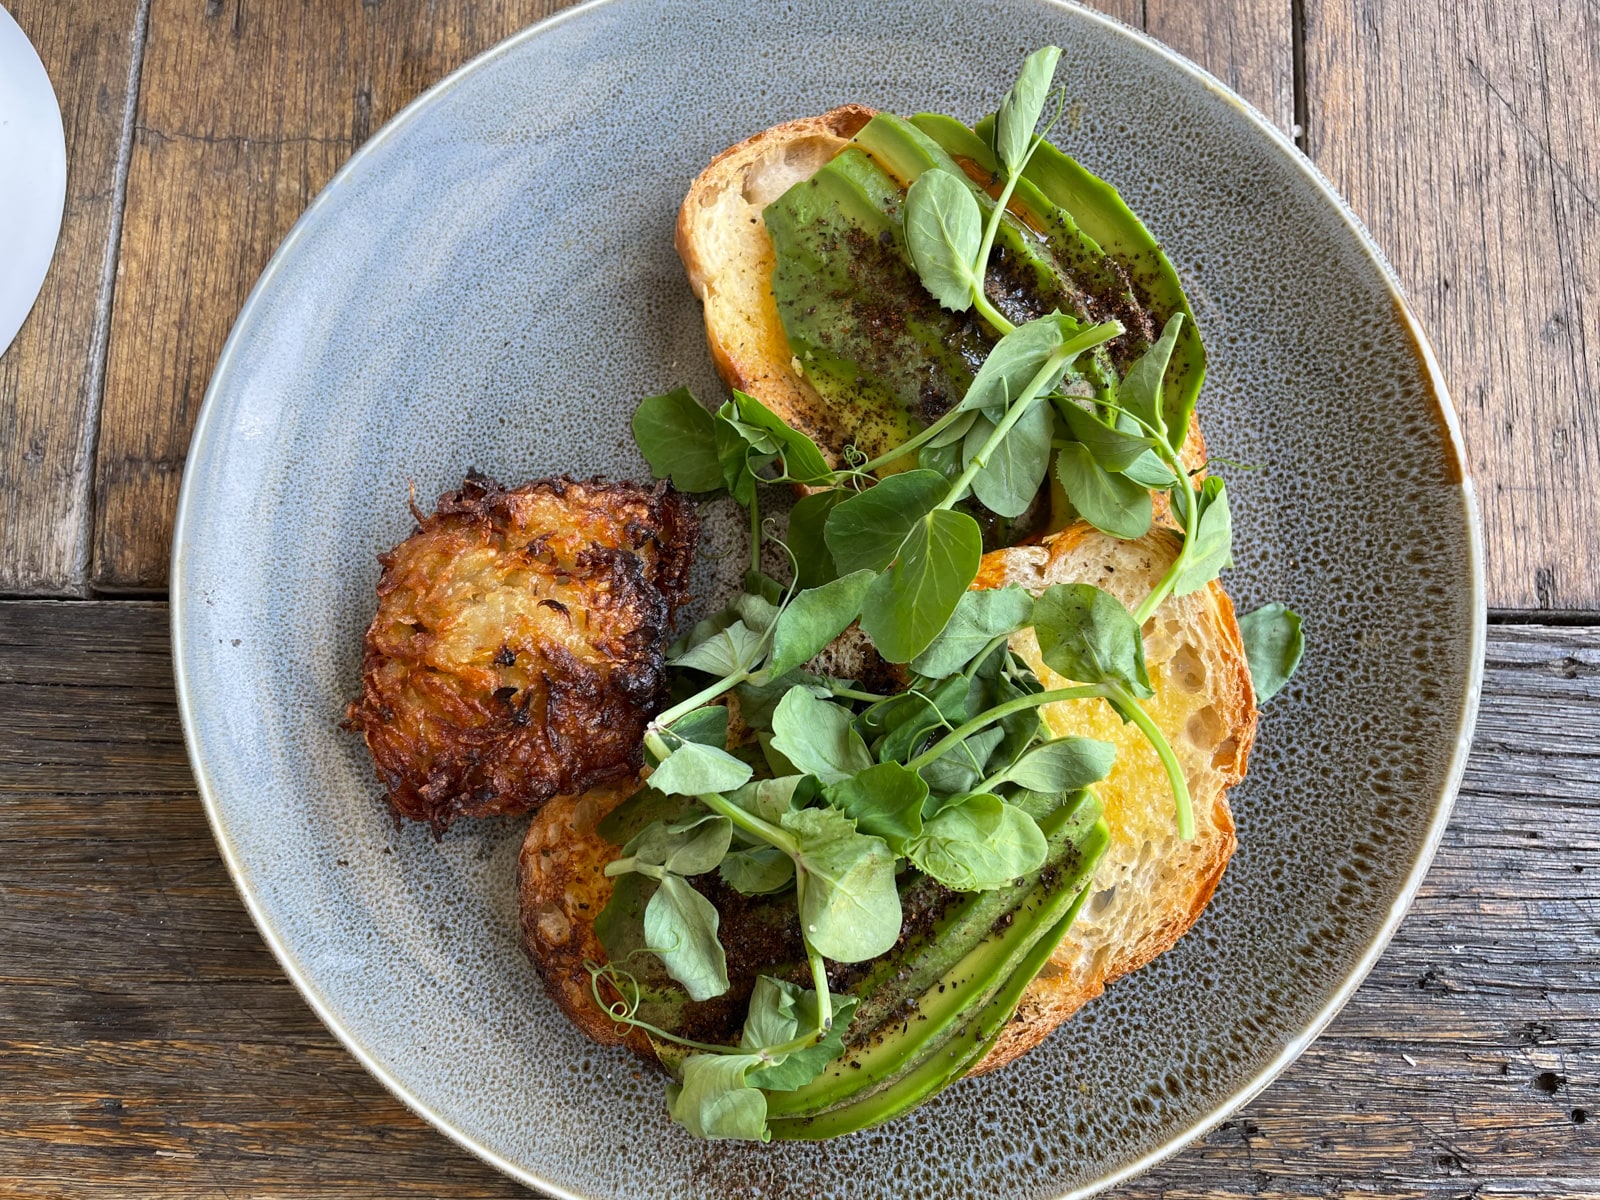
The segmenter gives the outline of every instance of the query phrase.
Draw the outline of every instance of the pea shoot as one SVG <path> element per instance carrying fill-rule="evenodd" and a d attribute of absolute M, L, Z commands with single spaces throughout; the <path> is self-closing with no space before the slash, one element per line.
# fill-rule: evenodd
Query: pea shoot
<path fill-rule="evenodd" d="M 1192 396 L 1167 378 L 1185 329 L 1181 310 L 1117 379 L 1105 349 L 1127 332 L 1119 320 L 1092 321 L 1058 311 L 1014 323 L 990 293 L 994 247 L 1023 256 L 1027 241 L 1006 211 L 1014 194 L 1043 204 L 1033 181 L 1064 170 L 1039 128 L 1061 51 L 1036 51 L 981 136 L 945 118 L 885 123 L 884 167 L 906 183 L 898 235 L 919 283 L 942 309 L 979 317 L 996 338 L 957 401 L 935 420 L 871 458 L 847 446 L 838 467 L 808 437 L 741 390 L 712 413 L 683 388 L 644 400 L 633 418 L 634 435 L 654 474 L 691 493 L 725 492 L 750 513 L 750 568 L 744 593 L 681 639 L 670 658 L 683 699 L 658 715 L 646 733 L 647 784 L 601 825 L 623 849 L 605 870 L 617 883 L 595 926 L 611 961 L 590 967 L 595 1000 L 619 1025 L 644 1031 L 682 1081 L 668 1089 L 672 1118 L 699 1137 L 769 1138 L 769 1098 L 808 1089 L 841 1054 L 858 997 L 832 992 L 828 964 L 872 963 L 902 938 L 902 893 L 918 878 L 960 895 L 1021 895 L 1075 845 L 1080 888 L 1094 862 L 1086 793 L 1113 768 L 1115 748 L 1090 738 L 1052 736 L 1046 706 L 1100 699 L 1148 739 L 1169 777 L 1180 836 L 1194 837 L 1194 813 L 1182 765 L 1141 702 L 1154 696 L 1140 629 L 1166 598 L 1199 590 L 1231 563 L 1231 525 L 1225 483 L 1190 470 L 1182 457 Z M 1164 493 L 1181 547 L 1171 567 L 1134 611 L 1090 584 L 1055 584 L 1037 597 L 1018 587 L 973 591 L 984 542 L 975 512 L 1011 520 L 1034 505 L 1051 472 L 1078 516 L 1114 538 L 1144 537 L 1156 520 L 1153 496 Z M 736 1046 L 687 1040 L 654 1018 L 678 993 L 700 1003 L 731 989 L 718 912 L 691 880 L 714 873 L 736 892 L 793 904 L 802 956 L 786 977 L 760 975 Z M 885 661 L 905 665 L 909 686 L 888 696 L 808 669 L 818 653 L 856 622 Z M 1286 681 L 1302 652 L 1298 617 L 1269 605 L 1243 622 L 1262 701 Z M 781 544 L 794 568 L 787 586 L 763 575 L 762 487 L 804 486 Z M 1072 683 L 1047 689 L 1011 644 L 1031 629 L 1045 665 Z M 992 175 L 990 196 L 922 128 L 938 130 Z M 806 1108 L 795 1098 L 776 1102 L 780 1120 Z M 1018 926 L 1042 936 L 1044 919 Z"/>

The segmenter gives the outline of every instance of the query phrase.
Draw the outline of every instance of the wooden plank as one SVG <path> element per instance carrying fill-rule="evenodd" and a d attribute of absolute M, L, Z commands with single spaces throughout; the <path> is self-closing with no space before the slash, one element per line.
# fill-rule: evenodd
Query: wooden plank
<path fill-rule="evenodd" d="M 1308 144 L 1311 155 L 1368 225 L 1394 265 L 1435 344 L 1462 420 L 1485 521 L 1491 608 L 1595 611 L 1600 604 L 1600 486 L 1600 400 L 1595 363 L 1600 344 L 1600 162 L 1593 132 L 1599 127 L 1600 9 L 1592 4 L 1503 4 L 1488 0 L 1419 0 L 1401 6 L 1376 0 L 1305 0 Z"/>
<path fill-rule="evenodd" d="M 97 460 L 93 584 L 101 592 L 153 591 L 165 588 L 172 517 L 191 428 L 218 353 L 241 304 L 270 255 L 306 205 L 358 145 L 416 94 L 473 55 L 563 5 L 559 0 L 504 0 L 443 4 L 429 0 L 328 4 L 312 0 L 248 3 L 244 0 L 153 0 L 134 138 Z"/>
<path fill-rule="evenodd" d="M 8 0 L 6 7 L 35 44 L 61 102 L 68 161 L 67 189 L 61 234 L 49 274 L 27 322 L 0 361 L 0 594 L 83 595 L 87 588 L 93 453 L 114 242 L 121 201 L 120 173 L 135 54 L 142 38 L 144 0 L 113 0 L 89 5 L 62 4 L 54 0 Z"/>
<path fill-rule="evenodd" d="M 1293 21 L 1290 0 L 1146 0 L 1145 27 L 1149 33 L 1210 71 L 1255 106 L 1284 131 L 1293 134 L 1295 125 Z"/>
<path fill-rule="evenodd" d="M 0 959 L 0 1151 L 11 1196 L 415 1195 L 473 1197 L 526 1195 L 423 1125 L 380 1089 L 317 1022 L 261 944 L 231 888 L 188 780 L 166 658 L 166 608 L 156 603 L 0 603 Z M 1600 629 L 1503 626 L 1494 629 L 1477 747 L 1450 832 L 1416 906 L 1378 968 L 1325 1036 L 1263 1096 L 1195 1146 L 1115 1194 L 1124 1198 L 1390 1196 L 1600 1197 L 1600 965 L 1593 954 L 1600 901 Z"/>
<path fill-rule="evenodd" d="M 1087 6 L 1111 16 L 1134 28 L 1143 29 L 1145 0 L 1086 0 Z"/>

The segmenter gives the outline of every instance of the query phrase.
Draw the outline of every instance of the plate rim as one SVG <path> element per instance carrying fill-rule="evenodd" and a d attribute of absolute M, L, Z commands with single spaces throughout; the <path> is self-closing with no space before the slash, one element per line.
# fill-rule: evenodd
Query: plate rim
<path fill-rule="evenodd" d="M 1475 729 L 1484 672 L 1487 617 L 1482 522 L 1457 412 L 1435 352 L 1389 261 L 1359 217 L 1311 159 L 1261 111 L 1204 68 L 1146 33 L 1074 0 L 1024 0 L 1042 7 L 1061 10 L 1132 40 L 1237 109 L 1332 206 L 1374 266 L 1392 298 L 1400 322 L 1412 338 L 1455 462 L 1468 533 L 1467 555 L 1470 590 L 1469 670 L 1461 702 L 1455 745 L 1420 849 L 1377 933 L 1322 1006 L 1278 1054 L 1220 1102 L 1139 1156 L 1074 1189 L 1057 1194 L 1052 1200 L 1086 1200 L 1169 1159 L 1221 1124 L 1276 1080 L 1324 1030 L 1356 992 L 1388 946 L 1412 904 L 1443 839 L 1465 771 Z M 521 29 L 455 68 L 411 100 L 350 156 L 302 213 L 272 255 L 237 314 L 210 377 L 189 443 L 174 520 L 169 571 L 169 625 L 175 690 L 187 757 L 220 855 L 260 936 L 308 1006 L 351 1055 L 406 1107 L 460 1147 L 519 1182 L 563 1200 L 594 1200 L 542 1177 L 487 1146 L 415 1095 L 345 1027 L 284 946 L 268 918 L 222 821 L 219 803 L 202 758 L 188 685 L 183 634 L 188 600 L 185 590 L 185 539 L 199 474 L 189 468 L 205 445 L 240 334 L 269 284 L 313 218 L 364 159 L 470 73 L 552 29 L 622 0 L 584 0 Z"/>

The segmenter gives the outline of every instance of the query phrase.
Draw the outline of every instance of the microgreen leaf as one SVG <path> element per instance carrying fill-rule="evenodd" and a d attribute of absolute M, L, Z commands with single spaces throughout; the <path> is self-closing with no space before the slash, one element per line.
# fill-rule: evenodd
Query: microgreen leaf
<path fill-rule="evenodd" d="M 871 585 L 864 598 L 860 623 L 880 654 L 889 662 L 906 663 L 924 651 L 944 628 L 958 603 L 976 575 L 982 555 L 982 533 L 971 515 L 937 508 L 916 522 L 906 536 L 894 565 Z"/>
<path fill-rule="evenodd" d="M 968 411 L 954 418 L 949 425 L 930 439 L 925 445 L 930 448 L 941 448 L 961 442 L 978 414 L 974 411 Z"/>
<path fill-rule="evenodd" d="M 764 634 L 777 618 L 780 611 L 779 604 L 756 592 L 747 591 L 740 594 L 733 602 L 731 606 L 749 630 L 757 634 Z"/>
<path fill-rule="evenodd" d="M 733 675 L 751 666 L 760 652 L 762 639 L 760 635 L 746 626 L 743 620 L 737 620 L 732 624 L 712 634 L 671 661 L 671 665 L 696 669 L 713 675 L 724 676 Z"/>
<path fill-rule="evenodd" d="M 684 492 L 708 492 L 725 486 L 718 450 L 713 415 L 701 405 L 687 388 L 679 387 L 667 393 L 646 398 L 635 412 L 632 423 L 635 440 L 657 478 L 670 477 L 675 487 Z"/>
<path fill-rule="evenodd" d="M 917 460 L 919 469 L 938 472 L 948 480 L 952 481 L 960 474 L 962 467 L 962 450 L 961 439 L 952 443 L 937 445 L 926 445 L 919 451 Z M 963 420 L 963 435 L 971 425 L 971 420 Z M 977 414 L 964 414 L 974 418 Z"/>
<path fill-rule="evenodd" d="M 668 664 L 676 665 L 677 659 L 688 651 L 727 629 L 739 619 L 738 614 L 732 607 L 728 606 L 696 622 L 693 627 L 674 641 L 668 648 Z"/>
<path fill-rule="evenodd" d="M 747 570 L 744 577 L 744 589 L 746 593 L 760 598 L 770 605 L 776 606 L 781 603 L 786 590 L 783 584 L 759 571 Z"/>
<path fill-rule="evenodd" d="M 1086 583 L 1054 584 L 1037 599 L 1034 610 L 1035 627 L 1043 661 L 1061 675 L 1081 683 L 1094 684 L 1109 680 L 1125 684 L 1139 698 L 1153 695 L 1146 667 L 1141 633 L 1131 614 L 1114 596 Z"/>
<path fill-rule="evenodd" d="M 832 482 L 833 473 L 815 443 L 807 436 L 791 427 L 753 396 L 735 389 L 733 393 L 733 402 L 740 422 L 745 426 L 765 433 L 782 457 L 787 477 L 794 482 L 805 484 L 820 484 Z"/>
<path fill-rule="evenodd" d="M 770 463 L 776 455 L 770 453 L 752 458 L 752 447 L 738 424 L 725 415 L 732 407 L 725 403 L 714 417 L 716 449 L 723 476 L 723 485 L 738 504 L 747 509 L 755 498 L 756 486 L 755 471 Z"/>
<path fill-rule="evenodd" d="M 1265 703 L 1285 686 L 1299 665 L 1304 648 L 1301 617 L 1279 602 L 1271 602 L 1239 618 L 1238 622 L 1249 666 L 1257 703 Z"/>
<path fill-rule="evenodd" d="M 1114 428 L 1075 403 L 1065 402 L 1058 407 L 1072 437 L 1087 448 L 1095 463 L 1108 472 L 1123 472 L 1148 454 L 1153 458 L 1154 440 L 1148 437 Z"/>
<path fill-rule="evenodd" d="M 866 569 L 880 572 L 893 561 L 911 529 L 942 499 L 949 486 L 946 478 L 936 472 L 919 470 L 894 474 L 865 491 L 838 504 L 826 517 L 825 541 L 841 573 Z"/>
<path fill-rule="evenodd" d="M 922 807 L 929 794 L 928 784 L 919 776 L 895 761 L 873 765 L 849 779 L 824 789 L 824 795 L 830 804 L 855 820 L 859 831 L 883 838 L 895 853 L 904 854 L 907 843 L 922 831 Z"/>
<path fill-rule="evenodd" d="M 719 421 L 726 424 L 728 430 L 737 435 L 747 446 L 747 454 L 752 453 L 764 463 L 774 462 L 779 450 L 779 444 L 769 430 L 743 421 L 738 404 L 731 400 L 722 405 L 715 415 Z"/>
<path fill-rule="evenodd" d="M 732 825 L 728 818 L 718 815 L 707 815 L 690 826 L 667 825 L 669 835 L 682 839 L 681 844 L 672 848 L 661 863 L 666 870 L 682 876 L 698 875 L 715 869 L 728 852 L 731 843 Z"/>
<path fill-rule="evenodd" d="M 994 154 L 1010 175 L 1021 171 L 1027 160 L 1032 137 L 1044 107 L 1061 53 L 1057 46 L 1045 46 L 1028 56 L 1017 81 L 1003 99 L 996 116 L 994 127 Z"/>
<path fill-rule="evenodd" d="M 812 807 L 784 814 L 781 825 L 796 836 L 800 849 L 796 864 L 807 874 L 800 910 L 801 926 L 808 943 L 818 954 L 842 962 L 862 962 L 887 952 L 899 937 L 902 910 L 895 884 L 895 856 L 883 839 L 856 832 L 854 821 L 831 807 Z"/>
<path fill-rule="evenodd" d="M 829 513 L 852 494 L 842 489 L 830 489 L 802 497 L 794 505 L 790 513 L 787 531 L 787 543 L 794 556 L 797 567 L 796 582 L 800 588 L 816 587 L 837 577 L 839 571 L 825 541 L 824 530 Z"/>
<path fill-rule="evenodd" d="M 1042 736 L 1048 737 L 1049 733 L 1041 718 L 1039 708 L 1032 707 L 1009 714 L 997 723 L 1004 732 L 1004 738 L 991 754 L 984 771 L 992 774 L 1005 769 L 1015 762 L 1023 752 Z M 1019 678 L 1002 675 L 996 682 L 994 704 L 1004 703 L 1043 690 L 1031 673 L 1024 668 Z"/>
<path fill-rule="evenodd" d="M 1163 381 L 1184 317 L 1183 312 L 1175 312 L 1168 320 L 1161 335 L 1129 368 L 1117 390 L 1118 403 L 1167 437 L 1178 436 L 1180 441 L 1171 447 L 1175 452 L 1180 448 L 1182 431 L 1168 431 L 1163 414 Z"/>
<path fill-rule="evenodd" d="M 799 773 L 814 775 L 825 784 L 841 782 L 871 765 L 872 760 L 863 741 L 854 728 L 851 713 L 839 704 L 817 698 L 800 687 L 788 692 L 774 710 L 772 745 Z"/>
<path fill-rule="evenodd" d="M 754 988 L 740 1047 L 754 1051 L 780 1045 L 818 1026 L 817 992 L 762 975 Z M 812 1081 L 827 1064 L 843 1053 L 843 1039 L 858 998 L 831 994 L 833 1025 L 824 1038 L 813 1046 L 790 1052 L 779 1062 L 750 1074 L 746 1082 L 770 1091 L 792 1091 Z"/>
<path fill-rule="evenodd" d="M 798 986 L 762 974 L 757 979 L 751 994 L 740 1042 L 741 1048 L 754 1051 L 781 1045 L 795 1038 L 800 1026 L 796 1008 L 802 989 Z"/>
<path fill-rule="evenodd" d="M 724 881 L 745 895 L 767 895 L 785 890 L 792 884 L 794 877 L 793 860 L 781 850 L 772 846 L 760 846 L 752 848 L 732 851 L 721 861 L 719 870 Z"/>
<path fill-rule="evenodd" d="M 902 761 L 912 756 L 931 731 L 943 727 L 945 722 L 935 705 L 923 695 L 906 693 L 892 698 L 890 706 L 876 712 L 872 729 L 885 731 L 877 740 L 873 751 L 880 762 Z"/>
<path fill-rule="evenodd" d="M 1050 793 L 1077 791 L 1105 777 L 1117 758 L 1114 744 L 1085 737 L 1065 737 L 1041 744 L 1028 751 L 996 777 L 995 782 L 1007 781 L 1029 790 Z"/>
<path fill-rule="evenodd" d="M 679 875 L 666 874 L 645 907 L 644 934 L 647 944 L 658 953 L 669 975 L 684 987 L 691 999 L 699 1001 L 723 994 L 729 987 L 725 955 L 718 939 L 720 918 L 716 908 Z"/>
<path fill-rule="evenodd" d="M 749 765 L 722 749 L 693 742 L 684 742 L 671 753 L 651 775 L 649 781 L 652 787 L 665 794 L 695 795 L 724 792 L 737 788 L 751 778 L 752 770 Z"/>
<path fill-rule="evenodd" d="M 834 1024 L 826 1036 L 816 1045 L 787 1054 L 783 1062 L 752 1073 L 747 1079 L 751 1084 L 769 1091 L 793 1091 L 811 1082 L 830 1063 L 844 1053 L 843 1039 L 852 1013 L 859 1003 L 857 997 L 842 997 L 836 994 L 832 998 Z M 816 1024 L 816 1004 L 814 993 L 807 991 L 798 1008 L 803 1026 Z"/>
<path fill-rule="evenodd" d="M 741 683 L 736 690 L 740 706 L 740 716 L 745 725 L 751 728 L 770 731 L 772 717 L 775 707 L 794 686 L 804 686 L 811 694 L 820 698 L 829 698 L 832 694 L 826 683 L 814 674 L 799 670 L 788 672 L 767 682 L 758 683 L 753 681 Z"/>
<path fill-rule="evenodd" d="M 1043 866 L 1049 846 L 1037 823 L 1020 809 L 991 794 L 981 793 L 965 797 L 961 802 L 945 806 L 927 822 L 922 835 L 911 845 L 909 856 L 913 864 L 945 886 L 958 891 L 981 891 L 1000 887 Z"/>
<path fill-rule="evenodd" d="M 746 1082 L 746 1074 L 763 1063 L 758 1054 L 694 1054 L 685 1059 L 682 1065 L 682 1085 L 669 1085 L 667 1092 L 671 1119 L 696 1137 L 711 1139 L 740 1139 L 767 1142 L 771 1137 L 766 1125 L 767 1103 L 764 1092 Z"/>
<path fill-rule="evenodd" d="M 841 577 L 821 586 L 798 593 L 778 618 L 773 634 L 772 649 L 764 671 L 769 678 L 778 677 L 810 660 L 858 617 L 866 591 L 876 576 L 872 570 L 861 570 Z"/>
<path fill-rule="evenodd" d="M 969 590 L 963 594 L 944 629 L 928 648 L 911 661 L 911 668 L 920 674 L 932 678 L 939 678 L 959 672 L 996 637 L 1011 634 L 1029 622 L 1033 607 L 1033 597 L 1018 584 L 1002 588 Z"/>
<path fill-rule="evenodd" d="M 726 798 L 748 812 L 772 823 L 777 823 L 783 814 L 793 807 L 793 800 L 801 785 L 808 777 L 803 775 L 793 774 L 775 778 L 752 780 L 731 792 L 727 793 Z"/>
<path fill-rule="evenodd" d="M 1224 481 L 1219 477 L 1209 476 L 1198 493 L 1199 517 L 1188 531 L 1183 568 L 1173 581 L 1172 595 L 1183 595 L 1198 590 L 1217 577 L 1220 571 L 1232 565 L 1231 548 L 1231 518 Z"/>
<path fill-rule="evenodd" d="M 727 818 L 717 817 L 697 803 L 678 820 L 661 820 L 646 826 L 623 847 L 624 858 L 633 858 L 646 865 L 663 866 L 677 853 L 709 834 L 707 849 L 692 850 L 685 861 L 693 861 L 703 856 L 726 833 L 731 839 L 731 822 L 728 830 L 721 830 L 715 822 L 727 822 Z M 697 872 L 670 868 L 681 874 L 692 874 Z M 717 858 L 701 870 L 707 870 L 716 865 Z M 724 842 L 722 848 L 724 853 L 728 845 Z"/>
<path fill-rule="evenodd" d="M 967 792 L 983 778 L 989 758 L 1005 738 L 1005 729 L 997 724 L 973 734 L 953 749 L 922 767 L 919 773 L 927 782 L 932 792 L 945 796 L 949 796 Z"/>
<path fill-rule="evenodd" d="M 963 721 L 975 713 L 970 706 L 971 680 L 970 673 L 959 674 L 941 681 L 927 695 L 942 718 L 953 724 Z"/>
<path fill-rule="evenodd" d="M 670 732 L 680 739 L 712 746 L 720 749 L 726 747 L 729 714 L 726 705 L 707 705 L 693 711 L 680 718 L 670 726 Z"/>
<path fill-rule="evenodd" d="M 1041 400 L 1034 400 L 990 454 L 988 460 L 971 480 L 972 491 L 982 504 L 996 514 L 1008 518 L 1020 516 L 1035 499 L 1048 471 L 1054 422 L 1051 407 Z M 981 450 L 994 428 L 994 423 L 982 416 L 969 431 L 963 449 L 964 461 L 969 463 Z"/>
<path fill-rule="evenodd" d="M 1151 528 L 1153 513 L 1151 495 L 1147 488 L 1123 475 L 1110 473 L 1096 462 L 1089 448 L 1081 443 L 1069 442 L 1060 448 L 1057 458 L 1057 477 L 1068 498 L 1080 516 L 1098 529 L 1114 537 L 1128 539 L 1141 537 Z"/>
<path fill-rule="evenodd" d="M 1027 322 L 1001 338 L 993 347 L 959 405 L 960 409 L 983 411 L 998 417 L 1012 400 L 1017 399 L 1064 341 L 1063 324 L 1077 325 L 1069 318 L 1054 314 Z M 1067 364 L 1064 360 L 1061 366 L 1063 372 Z"/>
<path fill-rule="evenodd" d="M 974 293 L 980 285 L 973 268 L 982 240 L 982 213 L 969 185 L 942 168 L 924 171 L 909 187 L 904 204 L 904 226 L 908 249 L 921 282 L 943 308 L 963 312 L 972 306 Z"/>
<path fill-rule="evenodd" d="M 786 757 L 773 741 L 774 735 L 768 732 L 758 732 L 758 743 L 765 759 L 774 777 L 784 777 L 797 774 L 803 774 L 797 766 Z"/>
<path fill-rule="evenodd" d="M 1128 478 L 1146 487 L 1158 490 L 1168 489 L 1178 482 L 1178 478 L 1152 449 L 1139 456 L 1123 473 Z"/>

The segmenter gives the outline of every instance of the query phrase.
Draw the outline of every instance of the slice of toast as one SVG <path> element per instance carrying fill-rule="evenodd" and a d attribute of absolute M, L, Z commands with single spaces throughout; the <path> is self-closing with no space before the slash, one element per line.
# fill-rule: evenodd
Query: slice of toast
<path fill-rule="evenodd" d="M 1113 837 L 1095 872 L 1091 894 L 1063 943 L 1026 992 L 1016 1014 L 977 1071 L 1002 1066 L 1034 1046 L 1109 983 L 1141 967 L 1169 948 L 1196 922 L 1216 888 L 1236 844 L 1227 790 L 1243 778 L 1258 719 L 1253 691 L 1232 602 L 1216 581 L 1193 593 L 1165 600 L 1143 629 L 1147 667 L 1156 695 L 1144 703 L 1183 766 L 1194 810 L 1197 836 L 1187 843 L 1177 835 L 1173 797 L 1156 754 L 1134 726 L 1123 722 L 1103 700 L 1048 705 L 1043 715 L 1056 736 L 1086 735 L 1115 743 L 1118 759 L 1107 778 L 1095 786 Z M 1132 609 L 1170 566 L 1180 546 L 1176 535 L 1161 528 L 1133 541 L 1118 541 L 1080 522 L 1038 546 L 1019 547 L 985 556 L 974 588 L 1019 584 L 1037 594 L 1056 582 L 1087 582 L 1106 590 Z M 1013 637 L 1012 646 L 1050 688 L 1067 683 L 1043 664 L 1031 629 Z"/>
<path fill-rule="evenodd" d="M 762 216 L 767 205 L 830 161 L 875 114 L 873 109 L 848 104 L 819 116 L 787 122 L 759 133 L 717 155 L 692 184 L 681 205 L 674 240 L 696 296 L 702 301 L 709 347 L 718 372 L 729 386 L 747 392 L 817 443 L 835 467 L 847 435 L 815 390 L 796 369 L 771 288 L 776 256 Z"/>
<path fill-rule="evenodd" d="M 1109 982 L 1140 967 L 1171 946 L 1196 920 L 1215 889 L 1236 842 L 1226 791 L 1243 776 L 1257 720 L 1252 690 L 1232 604 L 1214 582 L 1196 593 L 1164 602 L 1145 628 L 1147 664 L 1156 695 L 1144 705 L 1168 737 L 1183 764 L 1195 809 L 1197 836 L 1187 843 L 1177 837 L 1172 796 L 1158 759 L 1139 733 L 1099 701 L 1053 705 L 1044 714 L 1057 736 L 1083 733 L 1116 743 L 1119 757 L 1109 776 L 1097 787 L 1113 837 L 1092 881 L 1093 892 L 1071 932 L 1025 994 L 1018 1011 L 978 1070 L 996 1068 L 1030 1049 Z M 623 783 L 552 801 L 535 814 L 520 859 L 519 885 L 524 943 L 557 1002 L 588 1035 L 609 1045 L 624 1041 L 648 1055 L 648 1040 L 636 1033 L 626 1039 L 594 1002 L 584 960 L 606 961 L 592 922 L 610 899 L 612 883 L 601 871 L 621 851 L 596 834 L 594 826 L 632 790 Z M 1040 544 L 985 555 L 975 588 L 1018 583 L 1037 593 L 1057 582 L 1093 582 L 1132 606 L 1158 580 L 1176 555 L 1177 539 L 1164 529 L 1124 543 L 1079 523 Z M 1012 645 L 1050 687 L 1063 682 L 1039 660 L 1036 638 L 1027 630 Z"/>
<path fill-rule="evenodd" d="M 694 293 L 702 302 L 709 347 L 717 370 L 726 383 L 755 397 L 795 428 L 808 434 L 836 467 L 848 435 L 845 425 L 799 371 L 782 325 L 771 285 L 776 256 L 762 216 L 764 208 L 795 184 L 804 181 L 842 150 L 876 112 L 861 105 L 845 105 L 821 115 L 778 124 L 718 154 L 692 183 L 680 208 L 674 240 Z M 1206 457 L 1198 417 L 1191 419 L 1181 456 L 1193 472 L 1202 469 Z M 970 171 L 996 195 L 1000 188 L 972 164 Z"/>

